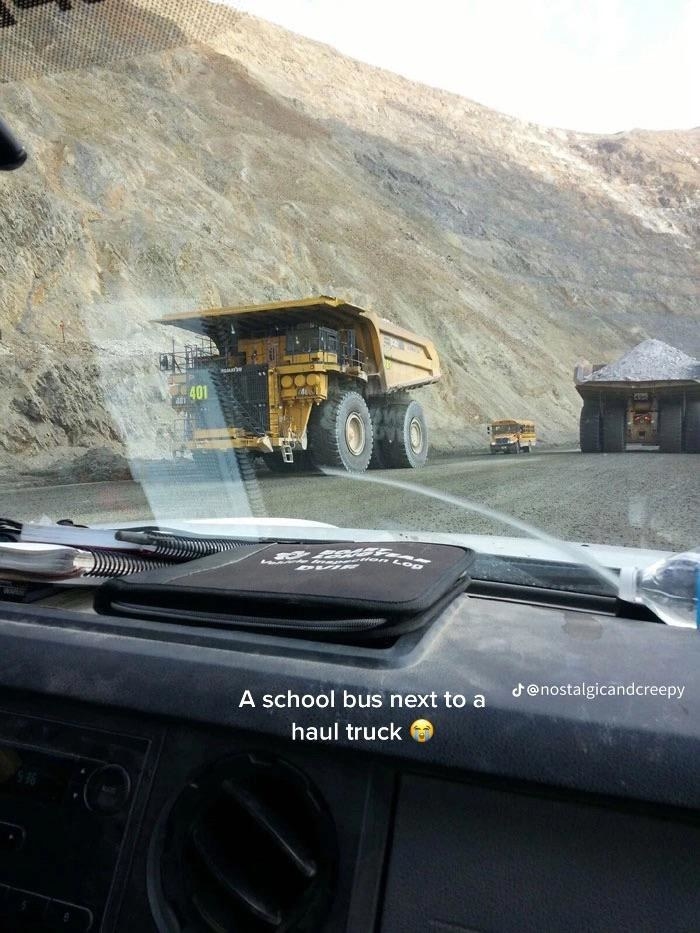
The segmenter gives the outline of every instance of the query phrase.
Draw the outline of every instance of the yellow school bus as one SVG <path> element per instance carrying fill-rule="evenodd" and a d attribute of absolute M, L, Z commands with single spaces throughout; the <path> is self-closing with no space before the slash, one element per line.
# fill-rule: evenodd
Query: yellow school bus
<path fill-rule="evenodd" d="M 529 453 L 537 443 L 535 425 L 533 421 L 525 420 L 505 419 L 494 421 L 486 428 L 491 437 L 490 446 L 490 454 L 503 453 L 513 453 L 518 454 L 522 451 Z"/>

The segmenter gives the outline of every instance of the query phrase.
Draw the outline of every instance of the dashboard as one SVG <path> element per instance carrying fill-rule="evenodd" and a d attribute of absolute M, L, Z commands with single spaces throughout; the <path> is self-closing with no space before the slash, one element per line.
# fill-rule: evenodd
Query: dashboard
<path fill-rule="evenodd" d="M 697 780 L 700 654 L 693 633 L 595 612 L 462 595 L 424 633 L 405 636 L 382 648 L 362 648 L 113 618 L 41 605 L 0 607 L 0 929 L 20 933 L 62 930 L 111 933 L 198 933 L 202 931 L 348 931 L 352 933 L 518 933 L 548 930 L 690 931 L 697 928 L 700 904 L 696 875 L 700 836 L 700 787 Z M 594 685 L 684 685 L 682 696 L 592 693 Z M 432 739 L 414 741 L 408 727 L 419 717 L 432 721 Z M 552 685 L 549 695 L 531 695 L 529 685 Z"/>

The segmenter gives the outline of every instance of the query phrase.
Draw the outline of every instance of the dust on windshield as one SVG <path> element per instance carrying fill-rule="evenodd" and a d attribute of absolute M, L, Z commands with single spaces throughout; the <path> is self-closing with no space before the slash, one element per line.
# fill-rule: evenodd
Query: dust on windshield
<path fill-rule="evenodd" d="M 605 135 L 552 128 L 517 119 L 453 93 L 422 85 L 227 6 L 162 0 L 26 7 L 0 3 L 0 114 L 29 154 L 20 170 L 0 173 L 0 412 L 0 515 L 26 521 L 69 519 L 86 523 L 199 518 L 284 517 L 369 529 L 522 535 L 522 522 L 565 540 L 675 550 L 697 545 L 700 432 L 700 320 L 697 305 L 697 204 L 700 130 L 631 130 Z M 446 500 L 421 498 L 403 482 L 446 494 Z M 357 477 L 395 480 L 396 486 L 360 484 Z M 480 507 L 475 512 L 454 507 L 454 497 Z"/>

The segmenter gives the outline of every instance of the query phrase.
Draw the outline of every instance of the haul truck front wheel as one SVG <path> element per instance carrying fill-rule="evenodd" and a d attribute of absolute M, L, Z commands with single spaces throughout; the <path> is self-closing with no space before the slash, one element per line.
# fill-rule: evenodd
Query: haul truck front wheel
<path fill-rule="evenodd" d="M 352 472 L 364 472 L 368 467 L 372 455 L 373 445 L 373 432 L 371 416 L 367 405 L 363 397 L 355 391 L 349 391 L 332 396 L 312 413 L 308 429 L 309 441 L 309 450 L 315 464 L 320 467 L 340 468 Z"/>
<path fill-rule="evenodd" d="M 598 403 L 585 402 L 582 409 L 580 417 L 580 448 L 582 453 L 598 453 L 602 452 L 601 419 Z"/>

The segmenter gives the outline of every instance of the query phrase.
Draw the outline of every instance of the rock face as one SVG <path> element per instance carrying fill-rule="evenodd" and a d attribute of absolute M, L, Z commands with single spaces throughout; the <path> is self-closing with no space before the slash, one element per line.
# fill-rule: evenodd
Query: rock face
<path fill-rule="evenodd" d="M 195 29 L 172 1 L 142 0 L 127 7 L 133 16 L 149 14 L 152 34 L 168 39 L 139 45 L 137 57 L 82 51 L 70 72 L 57 71 L 59 32 L 42 45 L 36 31 L 45 7 L 23 12 L 21 42 L 12 34 L 15 68 L 20 46 L 34 50 L 30 68 L 0 86 L 0 111 L 30 150 L 30 163 L 0 181 L 0 466 L 93 447 L 145 457 L 166 455 L 177 431 L 157 365 L 157 352 L 188 336 L 148 322 L 167 312 L 326 293 L 345 298 L 435 339 L 445 371 L 444 381 L 422 393 L 437 448 L 484 446 L 486 421 L 504 417 L 534 418 L 546 443 L 569 443 L 576 435 L 580 401 L 571 378 L 576 359 L 615 359 L 647 337 L 664 341 L 700 357 L 697 275 L 699 132 L 629 132 L 600 137 L 538 127 L 343 57 L 333 50 L 219 6 L 214 29 Z M 88 7 L 105 35 L 125 40 L 108 3 Z"/>

